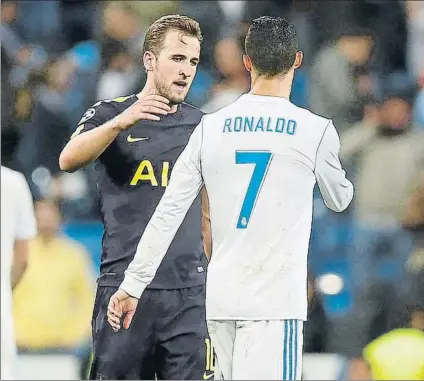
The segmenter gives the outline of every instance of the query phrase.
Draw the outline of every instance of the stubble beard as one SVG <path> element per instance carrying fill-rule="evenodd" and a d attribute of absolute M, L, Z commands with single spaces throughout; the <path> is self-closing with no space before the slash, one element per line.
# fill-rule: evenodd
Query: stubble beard
<path fill-rule="evenodd" d="M 169 101 L 169 106 L 177 105 L 182 103 L 185 99 L 187 94 L 185 94 L 181 97 L 176 98 L 176 97 L 172 95 L 172 89 L 171 91 L 172 82 L 171 85 L 167 86 L 160 82 L 160 80 L 156 80 L 155 82 L 155 86 L 158 93 L 160 95 L 168 99 Z"/>

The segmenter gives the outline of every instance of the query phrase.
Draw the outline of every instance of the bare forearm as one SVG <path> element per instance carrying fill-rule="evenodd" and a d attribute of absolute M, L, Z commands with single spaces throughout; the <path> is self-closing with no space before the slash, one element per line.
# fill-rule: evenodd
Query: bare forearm
<path fill-rule="evenodd" d="M 22 262 L 24 263 L 15 264 L 12 266 L 11 275 L 11 281 L 12 291 L 18 285 L 24 274 L 27 267 L 27 262 Z"/>
<path fill-rule="evenodd" d="M 14 253 L 11 272 L 11 282 L 12 290 L 15 288 L 22 278 L 26 270 L 28 262 L 29 242 L 28 240 L 23 240 L 15 242 Z"/>
<path fill-rule="evenodd" d="M 62 152 L 59 159 L 59 164 L 62 171 L 72 172 L 96 160 L 115 139 L 120 131 L 128 129 L 141 120 L 145 120 L 160 121 L 159 115 L 166 115 L 171 109 L 168 104 L 169 100 L 159 95 L 151 94 L 152 95 L 142 96 L 134 103 L 123 112 L 107 122 L 89 131 L 84 132 L 84 124 L 80 125 Z"/>
<path fill-rule="evenodd" d="M 59 163 L 61 170 L 71 172 L 76 170 L 96 160 L 113 141 L 121 130 L 119 126 L 116 117 L 99 127 L 76 136 L 70 140 L 63 150 L 59 159 Z"/>

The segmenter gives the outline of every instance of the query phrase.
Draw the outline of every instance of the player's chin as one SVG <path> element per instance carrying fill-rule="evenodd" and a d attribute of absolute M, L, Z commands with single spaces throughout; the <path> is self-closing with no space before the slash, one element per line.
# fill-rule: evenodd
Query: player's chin
<path fill-rule="evenodd" d="M 177 104 L 181 103 L 185 100 L 187 93 L 188 92 L 181 93 L 177 93 L 173 92 L 168 98 L 172 104 Z"/>

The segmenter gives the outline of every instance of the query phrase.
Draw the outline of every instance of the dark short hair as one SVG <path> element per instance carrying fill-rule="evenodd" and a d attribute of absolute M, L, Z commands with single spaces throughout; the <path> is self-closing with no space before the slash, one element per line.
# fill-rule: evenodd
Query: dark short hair
<path fill-rule="evenodd" d="M 152 51 L 155 55 L 159 53 L 162 47 L 165 36 L 168 31 L 173 30 L 179 31 L 186 35 L 197 38 L 202 43 L 202 33 L 198 22 L 190 17 L 176 14 L 172 15 L 167 15 L 160 18 L 151 24 L 147 30 L 143 46 L 143 54 L 147 51 Z"/>
<path fill-rule="evenodd" d="M 251 23 L 245 39 L 245 50 L 247 55 L 251 58 L 253 66 L 259 75 L 263 75 L 269 77 L 286 74 L 294 64 L 299 47 L 296 31 L 294 26 L 284 18 L 279 17 L 264 16 L 254 19 Z"/>

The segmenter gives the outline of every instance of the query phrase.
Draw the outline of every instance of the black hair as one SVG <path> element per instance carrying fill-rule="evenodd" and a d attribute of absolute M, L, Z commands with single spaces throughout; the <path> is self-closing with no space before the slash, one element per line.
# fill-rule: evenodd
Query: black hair
<path fill-rule="evenodd" d="M 294 64 L 299 47 L 296 31 L 294 26 L 284 18 L 280 17 L 263 16 L 253 20 L 251 23 L 245 39 L 245 49 L 246 53 L 250 58 L 254 67 L 258 74 L 267 77 L 286 74 Z"/>

